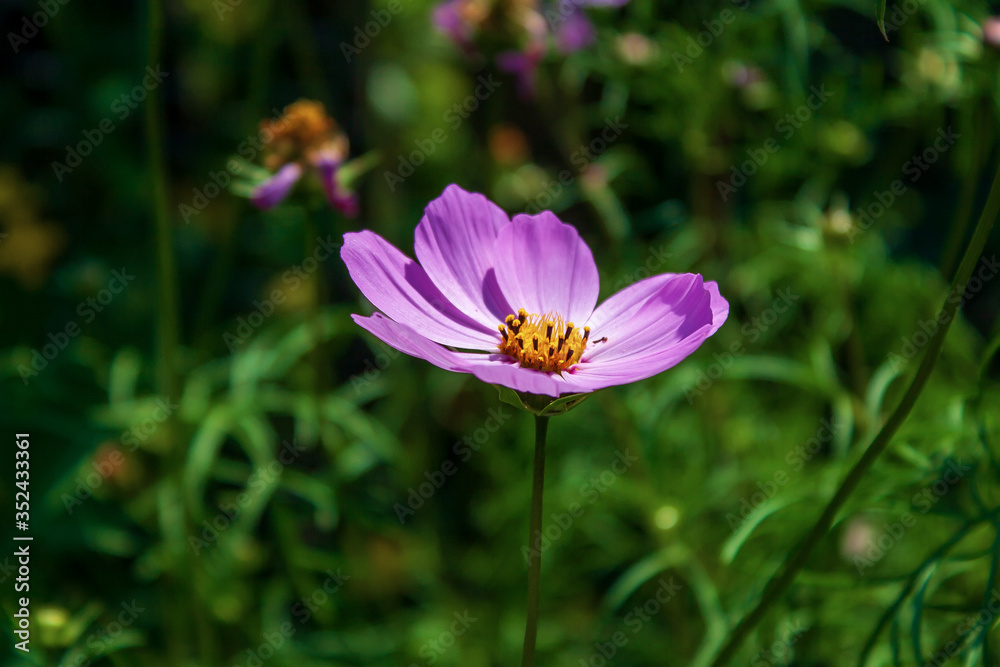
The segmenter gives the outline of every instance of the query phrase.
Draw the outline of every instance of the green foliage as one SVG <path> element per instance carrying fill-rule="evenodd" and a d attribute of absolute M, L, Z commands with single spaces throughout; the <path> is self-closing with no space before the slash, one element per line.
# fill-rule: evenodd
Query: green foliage
<path fill-rule="evenodd" d="M 169 3 L 164 40 L 165 137 L 180 343 L 164 369 L 153 190 L 141 107 L 117 102 L 144 79 L 146 13 L 66 3 L 12 58 L 0 94 L 12 119 L 0 170 L 0 438 L 31 433 L 32 652 L 10 651 L 9 665 L 385 665 L 517 665 L 523 635 L 532 425 L 523 398 L 390 350 L 354 325 L 350 313 L 370 313 L 332 247 L 345 232 L 371 228 L 412 256 L 413 231 L 426 204 L 452 182 L 485 193 L 511 213 L 549 208 L 581 230 L 601 272 L 601 299 L 653 273 L 693 271 L 718 282 L 731 307 L 728 323 L 686 362 L 650 380 L 556 403 L 548 433 L 538 664 L 705 665 L 822 509 L 897 404 L 916 370 L 997 162 L 998 52 L 982 35 L 989 7 L 979 0 L 876 4 L 844 0 L 683 3 L 634 0 L 621 9 L 588 8 L 598 40 L 580 53 L 545 57 L 535 98 L 519 98 L 514 80 L 481 58 L 467 58 L 430 26 L 431 2 L 406 2 L 379 24 L 390 3 L 237 3 Z M 922 665 L 946 654 L 954 665 L 995 665 L 1000 556 L 1000 411 L 997 246 L 987 248 L 932 378 L 885 454 L 873 465 L 800 575 L 743 646 L 734 665 Z M 312 181 L 271 212 L 255 211 L 244 196 L 263 173 L 257 125 L 302 96 L 321 100 L 349 137 L 354 160 L 340 180 L 360 193 L 361 215 L 351 221 L 330 210 Z M 0 606 L 12 646 L 16 603 L 9 549 L 0 552 Z M 75 167 L 68 156 L 106 118 L 114 126 Z M 4 465 L 0 508 L 14 504 L 13 467 Z M 116 293 L 110 280 L 122 268 L 136 278 Z M 15 30 L 38 6 L 12 8 Z M 500 86 L 476 98 L 490 75 Z"/>

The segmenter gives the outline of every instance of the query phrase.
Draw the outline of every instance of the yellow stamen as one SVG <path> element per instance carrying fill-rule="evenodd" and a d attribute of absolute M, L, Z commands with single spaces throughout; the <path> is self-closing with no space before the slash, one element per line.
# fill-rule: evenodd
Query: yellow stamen
<path fill-rule="evenodd" d="M 522 367 L 535 369 L 547 372 L 562 372 L 580 361 L 586 348 L 590 333 L 590 328 L 577 329 L 572 322 L 567 323 L 559 315 L 552 313 L 541 315 L 531 314 L 521 307 L 516 314 L 509 314 L 498 328 L 503 339 L 498 346 L 500 352 L 517 360 Z"/>

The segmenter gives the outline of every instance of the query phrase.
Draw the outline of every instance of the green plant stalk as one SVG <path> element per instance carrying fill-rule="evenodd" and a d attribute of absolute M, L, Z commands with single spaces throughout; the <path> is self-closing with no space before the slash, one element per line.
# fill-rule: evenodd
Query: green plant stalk
<path fill-rule="evenodd" d="M 870 467 L 886 448 L 912 409 L 931 374 L 942 349 L 946 334 L 959 309 L 966 287 L 1000 211 L 1000 167 L 999 165 L 985 207 L 952 284 L 938 318 L 939 327 L 931 337 L 927 351 L 909 387 L 897 407 L 859 460 L 852 468 L 808 534 L 790 553 L 782 565 L 765 587 L 759 602 L 736 626 L 712 663 L 712 667 L 722 667 L 728 664 L 748 634 L 757 626 L 773 603 L 777 601 L 793 582 L 796 576 L 832 525 L 837 515 Z"/>
<path fill-rule="evenodd" d="M 157 333 L 157 345 L 159 362 L 158 379 L 161 393 L 172 398 L 177 398 L 176 354 L 179 340 L 178 303 L 176 284 L 176 270 L 173 250 L 171 220 L 168 201 L 167 171 L 163 147 L 163 125 L 162 98 L 158 85 L 150 89 L 145 109 L 145 124 L 148 165 L 152 187 L 151 207 L 155 225 L 156 241 L 159 303 Z M 164 18 L 162 0 L 148 0 L 148 12 L 147 61 L 151 66 L 160 62 Z"/>
<path fill-rule="evenodd" d="M 541 553 L 532 553 L 531 546 L 536 535 L 541 535 L 544 480 L 545 450 L 548 422 L 550 417 L 535 415 L 535 441 L 532 490 L 528 541 L 530 558 L 529 563 L 526 626 L 522 656 L 521 667 L 532 667 L 535 663 L 535 649 L 540 598 Z"/>
<path fill-rule="evenodd" d="M 229 280 L 236 250 L 239 221 L 245 219 L 251 207 L 246 199 L 240 199 L 236 204 L 237 213 L 235 221 L 229 219 L 223 230 L 223 239 L 207 278 L 197 312 L 193 329 L 197 334 L 207 340 L 211 323 L 216 313 Z M 255 38 L 253 47 L 251 73 L 247 96 L 249 102 L 248 107 L 256 112 L 264 107 L 272 69 L 272 55 L 278 33 L 274 31 L 263 31 Z M 266 24 L 271 18 L 272 4 L 270 0 L 261 0 L 260 5 L 262 24 Z"/>
<path fill-rule="evenodd" d="M 945 280 L 952 279 L 962 245 L 973 217 L 976 194 L 977 178 L 968 178 L 962 182 L 955 214 L 941 256 L 941 273 Z M 967 164 L 963 165 L 965 173 L 978 173 L 983 158 L 987 157 L 991 143 L 989 137 L 991 133 L 991 124 L 986 121 L 987 117 L 992 119 L 992 103 L 990 103 L 989 112 L 977 113 L 976 105 L 979 100 L 974 98 L 969 104 L 960 120 L 965 125 L 974 129 L 974 135 L 980 139 L 969 151 Z"/>
<path fill-rule="evenodd" d="M 179 329 L 177 276 L 173 245 L 167 168 L 164 150 L 164 128 L 162 95 L 159 86 L 154 86 L 149 92 L 144 111 L 147 164 L 152 193 L 150 202 L 155 231 L 158 306 L 156 340 L 158 363 L 157 379 L 159 394 L 175 399 L 180 397 L 178 369 Z M 198 635 L 202 664 L 213 664 L 212 630 L 194 593 L 192 582 L 178 582 L 176 577 L 164 577 L 167 599 L 174 600 L 177 615 L 171 632 L 185 638 L 193 625 Z M 165 18 L 162 0 L 147 0 L 147 64 L 152 66 L 161 62 Z M 186 452 L 179 439 L 176 421 L 171 417 L 163 425 L 162 429 L 169 446 L 168 463 L 170 481 L 178 490 Z M 175 657 L 186 658 L 183 647 L 188 643 L 174 639 Z M 186 549 L 180 555 L 181 563 L 189 563 L 191 556 Z M 189 617 L 185 610 L 189 604 L 193 609 L 192 621 L 181 620 Z"/>
<path fill-rule="evenodd" d="M 308 304 L 306 316 L 312 340 L 311 361 L 308 370 L 310 377 L 309 383 L 315 403 L 317 415 L 321 414 L 322 396 L 325 392 L 329 365 L 322 342 L 322 327 L 319 320 L 321 303 L 325 303 L 325 293 L 326 279 L 321 262 L 316 272 L 313 294 Z M 318 246 L 319 233 L 311 213 L 307 212 L 304 217 L 303 229 L 304 237 L 303 259 L 314 256 Z"/>

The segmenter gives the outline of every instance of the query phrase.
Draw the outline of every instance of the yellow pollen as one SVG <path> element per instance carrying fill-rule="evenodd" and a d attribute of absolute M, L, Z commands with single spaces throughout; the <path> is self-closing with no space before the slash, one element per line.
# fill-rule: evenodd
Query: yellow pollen
<path fill-rule="evenodd" d="M 580 361 L 586 348 L 591 328 L 577 329 L 572 322 L 567 323 L 560 316 L 551 313 L 542 315 L 531 314 L 521 307 L 516 314 L 509 314 L 498 328 L 503 339 L 498 346 L 500 352 L 517 360 L 522 367 L 535 369 L 547 372 L 562 372 Z"/>

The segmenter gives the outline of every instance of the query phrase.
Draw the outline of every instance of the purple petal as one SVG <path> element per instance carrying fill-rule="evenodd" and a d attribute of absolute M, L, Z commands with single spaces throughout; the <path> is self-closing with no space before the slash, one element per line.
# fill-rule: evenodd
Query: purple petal
<path fill-rule="evenodd" d="M 596 32 L 593 25 L 583 12 L 579 10 L 575 10 L 559 23 L 555 30 L 555 41 L 557 49 L 563 54 L 569 54 L 587 48 L 596 40 Z"/>
<path fill-rule="evenodd" d="M 563 375 L 568 375 L 567 382 L 575 392 L 586 393 L 613 386 L 633 383 L 656 375 L 678 364 L 697 350 L 708 336 L 706 327 L 694 334 L 674 343 L 657 354 L 641 357 L 627 359 L 620 363 L 592 363 L 586 362 L 574 367 Z"/>
<path fill-rule="evenodd" d="M 441 31 L 449 34 L 461 27 L 463 23 L 460 14 L 460 9 L 464 0 L 449 0 L 437 4 L 432 10 L 432 21 L 436 28 Z"/>
<path fill-rule="evenodd" d="M 466 316 L 439 291 L 421 267 L 379 236 L 369 231 L 345 234 L 341 255 L 352 278 L 362 292 L 375 306 L 391 319 L 409 325 L 424 337 L 441 344 L 471 349 L 495 350 L 500 338 L 498 331 L 490 329 Z"/>
<path fill-rule="evenodd" d="M 701 275 L 696 274 L 680 274 L 667 281 L 664 285 L 626 318 L 620 317 L 592 329 L 592 336 L 595 340 L 608 336 L 608 343 L 592 343 L 584 354 L 583 361 L 606 363 L 618 363 L 625 359 L 638 358 L 664 349 L 701 329 L 705 328 L 705 338 L 713 322 L 712 300 L 710 291 L 705 288 Z"/>
<path fill-rule="evenodd" d="M 468 48 L 471 44 L 473 30 L 461 13 L 461 6 L 465 0 L 448 0 L 435 6 L 432 12 L 432 22 L 439 31 L 446 35 L 454 42 L 463 48 Z"/>
<path fill-rule="evenodd" d="M 631 0 L 574 0 L 571 4 L 575 4 L 578 7 L 586 6 L 601 7 L 621 7 L 627 4 Z"/>
<path fill-rule="evenodd" d="M 368 331 L 390 346 L 409 355 L 425 360 L 445 370 L 468 373 L 479 365 L 491 363 L 490 358 L 495 356 L 479 353 L 470 353 L 454 352 L 426 338 L 410 326 L 391 320 L 378 312 L 369 317 L 352 314 L 352 319 L 360 326 Z"/>
<path fill-rule="evenodd" d="M 471 371 L 478 379 L 491 384 L 498 384 L 522 392 L 557 397 L 563 394 L 591 390 L 581 390 L 577 384 L 567 375 L 561 376 L 555 373 L 547 373 L 532 369 L 522 368 L 512 361 L 497 361 L 492 363 L 477 365 Z M 505 356 L 500 359 L 510 359 Z"/>
<path fill-rule="evenodd" d="M 267 210 L 277 205 L 285 199 L 302 174 L 302 167 L 296 163 L 289 163 L 282 167 L 274 174 L 255 188 L 251 196 L 252 203 L 261 210 Z"/>
<path fill-rule="evenodd" d="M 540 314 L 553 313 L 578 324 L 586 321 L 594 311 L 599 289 L 599 275 L 591 252 L 574 227 L 563 223 L 549 211 L 532 216 L 522 214 L 515 216 L 511 224 L 500 230 L 496 245 L 495 269 L 499 286 L 513 309 L 524 308 L 531 313 Z"/>
<path fill-rule="evenodd" d="M 328 200 L 331 205 L 349 218 L 353 218 L 357 216 L 359 211 L 359 207 L 357 195 L 346 190 L 342 189 L 336 189 L 332 195 L 328 195 Z"/>
<path fill-rule="evenodd" d="M 343 165 L 343 159 L 338 156 L 331 150 L 320 152 L 319 156 L 313 159 L 313 163 L 323 176 L 335 177 L 337 170 Z"/>
<path fill-rule="evenodd" d="M 474 374 L 478 379 L 491 384 L 498 384 L 520 391 L 557 397 L 561 394 L 579 391 L 575 386 L 559 375 L 521 368 L 504 355 L 453 352 L 423 337 L 411 327 L 391 320 L 377 312 L 370 317 L 351 315 L 355 322 L 390 346 L 407 354 L 424 360 L 448 371 Z"/>
<path fill-rule="evenodd" d="M 324 156 L 316 160 L 315 165 L 320 177 L 320 181 L 329 204 L 343 213 L 348 217 L 355 217 L 358 212 L 357 199 L 355 195 L 340 185 L 337 179 L 337 171 L 343 163 L 339 158 Z"/>
<path fill-rule="evenodd" d="M 711 306 L 713 313 L 713 319 L 712 326 L 709 331 L 709 336 L 716 332 L 728 318 L 730 308 L 728 301 L 721 296 L 718 285 L 715 281 L 709 281 L 704 283 L 705 288 L 709 291 L 711 300 Z"/>
<path fill-rule="evenodd" d="M 454 305 L 474 319 L 491 328 L 497 327 L 512 310 L 499 288 L 493 271 L 494 261 L 494 249 L 498 232 L 510 223 L 507 214 L 481 194 L 472 194 L 455 185 L 449 185 L 442 195 L 429 204 L 415 234 L 415 255 L 437 287 Z"/>
<path fill-rule="evenodd" d="M 728 313 L 728 305 L 718 292 L 717 285 L 703 282 L 700 275 L 683 274 L 666 278 L 656 276 L 636 284 L 614 296 L 602 305 L 602 316 L 614 314 L 616 319 L 601 324 L 593 330 L 599 336 L 609 336 L 606 343 L 592 343 L 584 354 L 582 362 L 563 374 L 575 391 L 587 392 L 646 379 L 676 365 L 696 350 L 724 321 Z M 662 286 L 643 302 L 642 296 L 658 283 Z"/>
<path fill-rule="evenodd" d="M 514 75 L 517 81 L 518 94 L 523 98 L 531 98 L 535 95 L 537 69 L 541 57 L 534 52 L 505 51 L 497 55 L 496 60 L 497 65 L 501 70 Z"/>
<path fill-rule="evenodd" d="M 677 277 L 677 274 L 658 274 L 639 281 L 625 288 L 611 296 L 595 309 L 592 315 L 585 323 L 594 333 L 601 332 L 595 339 L 605 336 L 614 337 L 617 333 L 616 328 L 628 322 L 631 318 L 646 301 L 662 289 L 668 282 Z"/>

